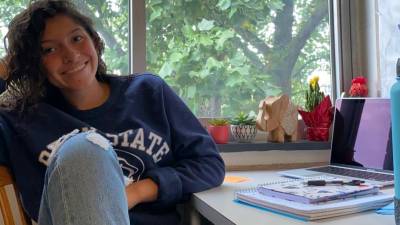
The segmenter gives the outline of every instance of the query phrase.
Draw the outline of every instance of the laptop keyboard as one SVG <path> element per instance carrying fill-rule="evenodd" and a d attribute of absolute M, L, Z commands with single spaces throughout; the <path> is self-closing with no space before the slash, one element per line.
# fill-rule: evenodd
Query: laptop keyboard
<path fill-rule="evenodd" d="M 318 168 L 309 168 L 309 170 L 326 173 L 340 175 L 347 176 L 364 179 L 379 181 L 390 181 L 394 180 L 394 175 L 388 174 L 377 173 L 369 171 L 353 170 L 344 168 L 334 167 L 320 167 Z"/>

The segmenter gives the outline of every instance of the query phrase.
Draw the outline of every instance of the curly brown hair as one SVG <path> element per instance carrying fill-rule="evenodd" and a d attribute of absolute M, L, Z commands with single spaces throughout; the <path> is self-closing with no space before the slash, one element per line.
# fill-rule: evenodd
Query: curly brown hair
<path fill-rule="evenodd" d="M 101 58 L 104 50 L 104 43 L 94 28 L 92 20 L 79 12 L 75 5 L 70 0 L 39 0 L 32 3 L 24 10 L 13 18 L 9 25 L 9 29 L 4 41 L 8 59 L 6 86 L 14 102 L 13 106 L 23 111 L 25 107 L 34 105 L 47 95 L 50 95 L 51 90 L 55 89 L 47 80 L 46 72 L 42 64 L 41 38 L 43 34 L 47 20 L 60 14 L 68 16 L 85 29 L 92 39 L 96 48 L 99 60 L 99 64 L 96 74 L 96 79 L 101 80 L 106 73 L 107 68 L 104 62 Z"/>

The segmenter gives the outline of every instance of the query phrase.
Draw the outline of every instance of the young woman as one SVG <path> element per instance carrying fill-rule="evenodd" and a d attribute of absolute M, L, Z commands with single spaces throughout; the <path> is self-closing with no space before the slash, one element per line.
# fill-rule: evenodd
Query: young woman
<path fill-rule="evenodd" d="M 40 0 L 33 3 L 11 21 L 6 39 L 8 61 L 7 70 L 7 89 L 1 99 L 0 145 L 1 163 L 10 167 L 16 179 L 24 207 L 28 215 L 40 224 L 77 224 L 81 225 L 98 224 L 179 224 L 180 219 L 176 209 L 177 204 L 188 199 L 189 194 L 221 185 L 224 175 L 224 164 L 213 142 L 192 113 L 166 83 L 158 77 L 149 73 L 118 77 L 106 74 L 106 67 L 101 58 L 104 47 L 102 40 L 94 29 L 90 19 L 79 13 L 68 0 Z"/>

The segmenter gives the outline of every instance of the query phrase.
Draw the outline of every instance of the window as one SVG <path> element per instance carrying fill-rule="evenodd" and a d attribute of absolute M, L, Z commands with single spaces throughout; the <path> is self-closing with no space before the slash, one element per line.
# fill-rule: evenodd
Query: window
<path fill-rule="evenodd" d="M 257 112 L 259 101 L 269 95 L 284 93 L 289 94 L 298 105 L 304 105 L 304 91 L 308 87 L 307 80 L 312 74 L 320 75 L 320 84 L 326 94 L 331 94 L 330 31 L 328 7 L 329 0 L 279 0 L 269 1 L 253 0 L 249 1 L 237 0 L 194 0 L 190 1 L 184 0 L 165 1 L 157 0 L 145 0 L 146 14 L 146 40 L 147 70 L 157 73 L 167 81 L 186 102 L 195 114 L 200 117 L 208 117 L 231 116 L 241 111 L 247 112 L 251 110 Z"/>
<path fill-rule="evenodd" d="M 86 15 L 92 18 L 98 32 L 99 32 L 105 43 L 105 51 L 103 56 L 110 72 L 116 74 L 128 74 L 129 66 L 129 47 L 128 31 L 129 27 L 128 0 L 104 0 L 100 1 L 92 0 L 74 0 L 79 9 Z M 20 1 L 14 0 L 2 0 L 0 3 L 0 14 L 2 15 L 0 19 L 0 33 L 2 40 L 7 32 L 7 27 L 10 20 L 28 4 L 30 0 L 24 0 Z M 1 45 L 0 52 L 1 57 L 5 55 L 5 50 L 3 45 Z"/>
<path fill-rule="evenodd" d="M 241 111 L 247 112 L 252 111 L 257 112 L 259 101 L 269 95 L 289 94 L 297 105 L 304 105 L 304 92 L 307 87 L 307 80 L 312 75 L 320 75 L 320 87 L 327 94 L 332 94 L 331 53 L 331 26 L 329 22 L 329 0 L 275 0 L 271 1 L 251 0 L 176 0 L 172 1 L 150 0 L 106 0 L 102 1 L 90 0 L 74 0 L 80 9 L 93 20 L 106 45 L 104 59 L 110 72 L 123 75 L 133 71 L 150 71 L 158 74 L 168 82 L 184 100 L 198 117 L 229 117 Z M 5 0 L 0 2 L 0 30 L 3 38 L 7 30 L 6 26 L 11 18 L 30 1 Z M 145 65 L 137 67 L 134 62 L 143 61 Z M 141 43 L 140 35 L 144 34 L 146 40 Z M 4 49 L 0 48 L 0 54 L 4 56 Z M 128 18 L 136 11 L 141 13 L 132 15 L 133 19 Z M 143 20 L 143 26 L 135 26 Z M 144 10 L 146 15 L 140 15 Z"/>
<path fill-rule="evenodd" d="M 400 1 L 377 1 L 377 15 L 379 23 L 378 24 L 379 41 L 378 45 L 380 50 L 379 55 L 380 64 L 379 70 L 381 77 L 381 82 L 380 86 L 382 91 L 382 97 L 389 97 L 389 87 L 395 82 L 396 68 L 395 66 L 398 58 L 400 58 L 400 14 L 398 13 L 400 9 Z"/>

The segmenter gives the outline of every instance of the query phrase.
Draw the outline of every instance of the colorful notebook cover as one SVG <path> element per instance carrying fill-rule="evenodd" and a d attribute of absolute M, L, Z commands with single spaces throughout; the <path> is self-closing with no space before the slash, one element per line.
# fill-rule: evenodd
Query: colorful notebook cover
<path fill-rule="evenodd" d="M 277 183 L 263 184 L 256 189 L 262 194 L 269 196 L 288 200 L 302 203 L 311 204 L 328 201 L 347 198 L 364 195 L 375 194 L 379 192 L 379 187 L 369 184 L 364 184 L 355 186 L 347 185 L 334 185 L 330 184 L 323 186 L 308 186 L 306 181 L 300 180 L 294 180 L 292 181 Z"/>

